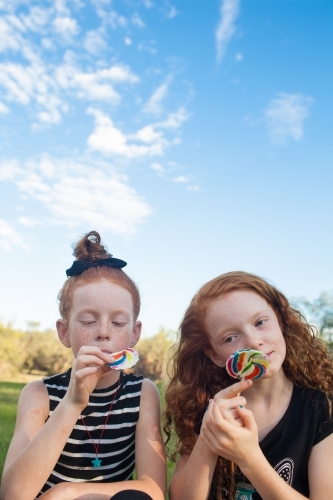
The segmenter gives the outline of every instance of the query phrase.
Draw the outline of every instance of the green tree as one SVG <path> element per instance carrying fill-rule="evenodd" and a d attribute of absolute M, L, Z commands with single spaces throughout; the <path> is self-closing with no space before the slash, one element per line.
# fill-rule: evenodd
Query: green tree
<path fill-rule="evenodd" d="M 166 380 L 166 368 L 168 352 L 170 348 L 175 342 L 175 332 L 162 329 L 152 337 L 141 338 L 136 348 L 139 354 L 139 360 L 135 367 L 135 373 L 151 379 L 156 382 Z"/>
<path fill-rule="evenodd" d="M 293 307 L 299 310 L 305 317 L 309 323 L 313 324 L 317 327 L 320 337 L 324 339 L 332 350 L 333 346 L 333 292 L 322 292 L 319 297 L 311 301 L 303 297 L 295 298 L 291 300 Z"/>

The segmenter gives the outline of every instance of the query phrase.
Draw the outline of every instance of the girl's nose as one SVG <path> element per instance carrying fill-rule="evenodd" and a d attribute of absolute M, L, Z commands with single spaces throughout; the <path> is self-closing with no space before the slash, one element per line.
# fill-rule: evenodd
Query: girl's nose
<path fill-rule="evenodd" d="M 258 349 L 262 346 L 263 342 L 261 332 L 256 329 L 249 331 L 248 334 L 249 347 L 252 348 Z"/>
<path fill-rule="evenodd" d="M 106 339 L 106 340 L 110 339 L 111 335 L 110 329 L 108 325 L 106 324 L 101 324 L 97 332 L 97 338 L 100 339 Z"/>

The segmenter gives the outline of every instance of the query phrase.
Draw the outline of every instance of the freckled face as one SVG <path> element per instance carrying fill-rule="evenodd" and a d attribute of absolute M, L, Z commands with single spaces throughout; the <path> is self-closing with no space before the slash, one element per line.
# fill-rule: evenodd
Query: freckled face
<path fill-rule="evenodd" d="M 111 353 L 119 351 L 135 345 L 139 338 L 141 330 L 141 322 L 134 322 L 132 297 L 129 291 L 115 283 L 103 279 L 94 282 L 90 282 L 77 287 L 73 292 L 72 305 L 69 315 L 68 324 L 68 338 L 75 357 L 82 346 L 97 346 L 102 350 Z"/>
<path fill-rule="evenodd" d="M 286 347 L 283 335 L 275 313 L 266 300 L 252 291 L 240 290 L 226 294 L 215 300 L 208 307 L 204 322 L 205 328 L 210 341 L 211 347 L 206 353 L 214 363 L 220 366 L 225 366 L 228 357 L 236 351 L 242 349 L 255 349 L 260 350 L 268 356 L 270 363 L 264 378 L 274 374 L 280 371 L 286 354 Z"/>

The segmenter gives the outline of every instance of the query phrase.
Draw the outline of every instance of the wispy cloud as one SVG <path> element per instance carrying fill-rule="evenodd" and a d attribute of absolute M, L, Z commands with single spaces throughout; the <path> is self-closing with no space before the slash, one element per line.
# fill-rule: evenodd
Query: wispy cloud
<path fill-rule="evenodd" d="M 146 126 L 140 129 L 136 133 L 130 134 L 126 134 L 116 127 L 111 119 L 100 111 L 91 108 L 87 111 L 95 117 L 95 129 L 88 139 L 88 145 L 91 150 L 99 151 L 106 154 L 113 154 L 124 157 L 129 159 L 134 158 L 140 158 L 150 156 L 162 155 L 167 143 L 162 133 L 155 130 L 153 126 Z"/>
<path fill-rule="evenodd" d="M 28 249 L 24 242 L 22 236 L 9 224 L 4 220 L 0 218 L 0 249 L 5 250 L 3 251 L 8 251 L 15 247 L 18 247 L 22 249 Z"/>
<path fill-rule="evenodd" d="M 171 77 L 168 77 L 166 81 L 159 86 L 157 88 L 153 93 L 143 108 L 143 111 L 148 114 L 156 115 L 156 116 L 160 115 L 163 110 L 163 102 L 166 97 L 168 93 L 169 85 Z"/>
<path fill-rule="evenodd" d="M 139 78 L 125 64 L 117 63 L 108 67 L 100 54 L 103 49 L 108 49 L 106 31 L 104 24 L 95 30 L 81 33 L 81 28 L 69 9 L 68 2 L 57 0 L 48 9 L 33 5 L 24 13 L 15 5 L 10 8 L 9 3 L 4 6 L 5 13 L 0 19 L 0 52 L 4 54 L 0 67 L 0 87 L 2 91 L 1 112 L 8 112 L 14 102 L 30 109 L 30 116 L 35 116 L 35 122 L 47 125 L 60 123 L 64 114 L 68 112 L 70 100 L 71 108 L 75 107 L 74 97 L 80 100 L 94 101 L 104 101 L 111 104 L 120 104 L 122 94 L 114 87 L 138 82 Z M 74 51 L 73 38 L 80 36 L 80 49 Z M 97 58 L 92 59 L 91 55 L 97 54 Z M 83 7 L 77 2 L 77 8 Z M 14 14 L 16 6 L 18 12 Z"/>
<path fill-rule="evenodd" d="M 28 227 L 40 224 L 53 224 L 65 226 L 72 228 L 79 227 L 98 227 L 122 234 L 131 234 L 135 232 L 140 224 L 144 222 L 151 213 L 152 209 L 128 184 L 128 180 L 126 176 L 118 174 L 110 165 L 100 162 L 93 165 L 77 161 L 56 159 L 45 156 L 39 160 L 31 160 L 22 165 L 14 160 L 0 163 L 0 179 L 14 183 L 22 197 L 23 204 L 33 200 L 41 204 L 43 216 L 39 220 L 31 216 L 20 217 L 19 222 Z M 2 221 L 0 225 L 0 235 L 5 236 L 10 243 L 1 242 L 3 247 L 9 244 L 24 245 L 18 234 Z"/>
<path fill-rule="evenodd" d="M 133 133 L 126 133 L 116 127 L 114 123 L 109 116 L 99 110 L 92 108 L 88 108 L 88 113 L 94 116 L 95 122 L 95 129 L 88 138 L 87 142 L 90 150 L 98 151 L 107 155 L 117 155 L 129 159 L 158 156 L 164 155 L 165 150 L 171 143 L 170 139 L 166 137 L 166 133 L 170 134 L 175 134 L 182 124 L 189 116 L 184 107 L 180 107 L 177 111 L 166 116 L 165 120 L 151 124 L 146 125 Z M 181 139 L 177 137 L 171 142 L 174 143 Z"/>
<path fill-rule="evenodd" d="M 272 142 L 282 145 L 287 143 L 291 139 L 298 141 L 303 137 L 304 129 L 304 121 L 309 115 L 311 106 L 313 102 L 313 98 L 309 96 L 301 94 L 295 94 L 279 93 L 277 97 L 270 102 L 264 112 L 265 121 L 269 131 Z"/>
<path fill-rule="evenodd" d="M 22 225 L 29 228 L 33 228 L 37 226 L 43 225 L 43 222 L 40 220 L 34 218 L 28 217 L 19 217 L 18 222 Z"/>
<path fill-rule="evenodd" d="M 189 179 L 187 176 L 181 175 L 173 179 L 174 182 L 179 183 L 187 183 Z"/>
<path fill-rule="evenodd" d="M 222 0 L 220 10 L 221 14 L 221 18 L 215 34 L 216 42 L 217 60 L 221 61 L 225 53 L 227 46 L 235 32 L 235 23 L 239 10 L 240 0 Z"/>

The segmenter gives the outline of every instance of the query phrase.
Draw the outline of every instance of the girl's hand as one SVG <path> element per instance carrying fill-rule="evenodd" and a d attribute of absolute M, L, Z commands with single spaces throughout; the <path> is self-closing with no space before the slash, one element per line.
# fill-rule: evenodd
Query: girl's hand
<path fill-rule="evenodd" d="M 202 426 L 200 436 L 212 452 L 227 459 L 236 463 L 242 469 L 243 466 L 250 466 L 250 462 L 253 462 L 255 453 L 261 453 L 258 443 L 258 429 L 252 412 L 242 406 L 238 406 L 232 411 L 219 408 L 219 404 L 211 400 L 207 411 L 204 417 Z M 244 425 L 238 425 L 241 421 Z"/>
<path fill-rule="evenodd" d="M 114 361 L 113 355 L 102 352 L 98 347 L 92 346 L 83 346 L 80 349 L 73 365 L 68 390 L 63 400 L 78 406 L 83 409 L 88 405 L 90 395 L 95 388 L 98 382 L 103 375 L 112 369 L 106 364 Z"/>
<path fill-rule="evenodd" d="M 224 418 L 225 418 L 234 424 L 240 427 L 244 425 L 244 424 L 236 410 L 237 407 L 241 406 L 246 407 L 246 399 L 242 396 L 240 396 L 240 393 L 252 386 L 253 382 L 250 380 L 242 380 L 222 390 L 215 395 L 214 400 L 218 405 Z"/>

